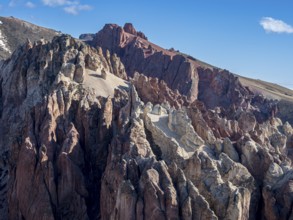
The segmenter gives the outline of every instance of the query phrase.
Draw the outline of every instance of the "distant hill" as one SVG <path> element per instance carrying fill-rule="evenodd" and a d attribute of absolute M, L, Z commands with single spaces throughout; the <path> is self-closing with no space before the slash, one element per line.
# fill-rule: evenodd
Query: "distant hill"
<path fill-rule="evenodd" d="M 19 19 L 12 17 L 0 17 L 0 60 L 8 58 L 18 46 L 26 42 L 28 39 L 33 42 L 43 38 L 43 39 L 51 41 L 53 37 L 61 33 L 54 30 L 41 27 Z"/>

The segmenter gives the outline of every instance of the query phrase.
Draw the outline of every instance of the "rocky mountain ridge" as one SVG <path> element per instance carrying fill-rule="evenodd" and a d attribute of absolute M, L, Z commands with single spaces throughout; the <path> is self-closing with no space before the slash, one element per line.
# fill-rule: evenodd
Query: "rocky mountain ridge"
<path fill-rule="evenodd" d="M 290 123 L 277 118 L 288 113 L 280 108 L 278 100 L 267 99 L 242 84 L 237 77 L 225 70 L 214 69 L 190 62 L 186 57 L 175 58 L 174 52 L 156 52 L 146 55 L 144 46 L 137 48 L 133 42 L 148 42 L 144 34 L 135 30 L 132 25 L 128 24 L 123 27 L 108 25 L 91 40 L 87 37 L 86 43 L 66 35 L 57 36 L 51 41 L 41 40 L 35 43 L 27 42 L 13 52 L 10 58 L 0 63 L 0 219 L 234 219 L 293 219 L 292 206 L 292 190 L 293 129 Z M 168 67 L 160 72 L 163 56 Z"/>
<path fill-rule="evenodd" d="M 0 60 L 5 59 L 11 56 L 11 55 L 17 47 L 25 43 L 28 39 L 32 42 L 37 41 L 41 39 L 52 41 L 53 37 L 60 34 L 60 32 L 55 31 L 51 29 L 41 27 L 19 19 L 12 17 L 0 17 Z"/>
<path fill-rule="evenodd" d="M 213 108 L 217 106 L 226 108 L 236 103 L 238 106 L 242 101 L 242 105 L 247 105 L 251 98 L 251 94 L 257 94 L 263 97 L 259 99 L 275 99 L 278 107 L 283 111 L 276 112 L 281 119 L 289 121 L 293 124 L 293 119 L 287 109 L 292 109 L 293 105 L 293 93 L 291 90 L 263 82 L 246 78 L 233 74 L 226 70 L 222 70 L 207 64 L 192 57 L 173 50 L 166 50 L 148 41 L 144 34 L 138 34 L 132 24 L 127 23 L 123 28 L 115 24 L 106 24 L 103 29 L 94 35 L 92 40 L 87 42 L 93 46 L 99 46 L 111 53 L 115 53 L 121 60 L 129 77 L 133 77 L 136 72 L 140 73 L 148 77 L 155 78 L 159 81 L 163 81 L 170 89 L 174 91 L 178 90 L 179 94 L 185 96 L 191 102 L 198 100 L 202 102 L 209 108 Z"/>

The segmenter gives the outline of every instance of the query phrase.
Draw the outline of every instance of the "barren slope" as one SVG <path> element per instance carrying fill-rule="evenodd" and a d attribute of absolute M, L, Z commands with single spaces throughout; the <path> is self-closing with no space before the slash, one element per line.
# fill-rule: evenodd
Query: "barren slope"
<path fill-rule="evenodd" d="M 8 58 L 17 47 L 25 43 L 28 39 L 33 42 L 41 39 L 50 40 L 55 36 L 60 34 L 60 33 L 51 29 L 46 28 L 38 26 L 22 20 L 12 17 L 0 17 L 0 60 Z"/>
<path fill-rule="evenodd" d="M 272 99 L 276 99 L 280 100 L 281 99 L 293 102 L 293 92 L 292 90 L 273 83 L 267 82 L 260 80 L 252 79 L 241 76 L 238 76 L 240 80 L 240 81 L 244 86 L 248 86 L 254 93 L 258 94 L 262 94 L 266 97 Z"/>
<path fill-rule="evenodd" d="M 117 89 L 129 89 L 129 85 L 127 81 L 125 81 L 111 73 L 107 72 L 107 78 L 105 79 L 104 80 L 101 76 L 101 70 L 94 71 L 90 70 L 87 70 L 87 74 L 85 75 L 84 82 L 83 82 L 85 87 L 88 87 L 94 90 L 96 94 L 96 96 L 101 96 L 106 98 L 109 97 L 113 97 L 114 95 L 114 90 Z"/>

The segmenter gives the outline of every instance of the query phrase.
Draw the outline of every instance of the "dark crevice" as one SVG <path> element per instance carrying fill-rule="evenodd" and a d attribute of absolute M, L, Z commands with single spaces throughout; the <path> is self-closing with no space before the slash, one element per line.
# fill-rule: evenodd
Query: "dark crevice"
<path fill-rule="evenodd" d="M 2 87 L 3 79 L 0 79 L 0 120 L 2 117 L 3 107 L 2 92 Z"/>
<path fill-rule="evenodd" d="M 150 144 L 150 146 L 152 150 L 155 155 L 157 160 L 160 161 L 158 160 L 163 160 L 162 157 L 162 153 L 160 147 L 157 145 L 155 143 L 152 136 L 152 134 L 145 126 L 145 130 L 146 138 Z"/>
<path fill-rule="evenodd" d="M 286 217 L 288 220 L 292 215 L 293 217 L 293 202 L 291 202 L 290 208 L 288 213 Z"/>
<path fill-rule="evenodd" d="M 262 190 L 262 189 L 261 185 L 259 188 L 260 194 L 258 201 L 257 207 L 255 208 L 256 210 L 255 219 L 262 219 L 264 218 L 263 214 L 262 210 L 263 211 L 264 202 L 263 198 L 261 194 Z M 250 207 L 250 211 L 251 209 L 253 207 Z M 251 204 L 252 206 L 252 203 Z"/>
<path fill-rule="evenodd" d="M 43 179 L 43 183 L 49 196 L 50 203 L 53 213 L 55 220 L 57 216 L 57 211 L 56 213 L 57 210 L 53 202 L 51 194 L 44 178 Z"/>
<path fill-rule="evenodd" d="M 76 117 L 73 121 L 76 128 L 79 134 L 79 143 L 84 153 L 84 160 L 85 162 L 83 167 L 80 167 L 84 175 L 85 179 L 85 183 L 89 196 L 85 199 L 87 208 L 87 212 L 89 219 L 99 219 L 100 213 L 100 199 L 101 183 L 103 174 L 106 167 L 108 154 L 108 148 L 113 136 L 112 133 L 112 128 L 107 128 L 102 124 L 103 116 L 102 118 L 103 113 L 100 108 L 95 104 L 89 111 L 85 112 L 81 109 L 74 113 L 72 112 L 75 115 L 79 115 L 82 117 Z M 76 120 L 79 118 L 86 119 L 84 120 Z M 87 121 L 88 117 L 92 120 Z M 77 109 L 78 105 L 77 106 L 73 109 Z"/>

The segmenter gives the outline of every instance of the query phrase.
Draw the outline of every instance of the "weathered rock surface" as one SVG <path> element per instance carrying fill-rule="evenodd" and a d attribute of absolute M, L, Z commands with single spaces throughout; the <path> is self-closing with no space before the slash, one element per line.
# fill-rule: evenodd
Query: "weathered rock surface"
<path fill-rule="evenodd" d="M 147 79 L 140 79 L 140 86 L 144 80 L 147 86 L 151 81 L 152 86 L 149 86 L 140 94 L 142 99 L 158 99 L 150 97 L 153 93 L 156 98 L 157 89 L 156 87 L 155 92 L 149 93 L 145 92 L 155 84 L 159 84 L 159 88 L 162 93 L 171 93 L 165 88 L 167 87 L 179 94 L 186 97 L 188 101 L 192 102 L 196 100 L 203 102 L 208 109 L 218 107 L 228 108 L 234 105 L 253 111 L 258 122 L 263 122 L 273 115 L 281 118 L 284 122 L 288 121 L 293 124 L 293 118 L 290 113 L 293 105 L 292 93 L 289 90 L 285 92 L 281 91 L 279 96 L 269 91 L 255 90 L 254 81 L 249 79 L 240 77 L 233 74 L 226 70 L 221 70 L 198 60 L 192 57 L 173 50 L 166 50 L 150 42 L 136 31 L 132 24 L 128 23 L 123 28 L 115 24 L 108 24 L 94 36 L 92 41 L 87 42 L 93 46 L 99 46 L 113 54 L 117 54 L 124 65 L 128 76 L 133 77 L 136 72 L 144 75 Z M 276 97 L 278 100 L 273 101 L 263 97 Z M 246 82 L 245 87 L 242 82 Z M 155 81 L 157 77 L 158 82 Z"/>
<path fill-rule="evenodd" d="M 81 84 L 87 73 L 85 69 L 90 68 L 89 62 L 85 62 L 85 56 L 94 56 L 97 60 L 91 62 L 98 62 L 100 68 L 110 69 L 106 62 L 106 58 L 94 49 L 66 35 L 54 39 L 52 43 L 40 42 L 33 45 L 29 42 L 16 50 L 11 59 L 1 64 L 1 111 L 0 139 L 1 159 L 1 180 L 0 206 L 1 219 L 74 219 L 94 219 L 99 217 L 99 204 L 101 179 L 106 163 L 108 147 L 112 136 L 111 126 L 112 118 L 112 100 L 100 97 L 96 97 L 94 92 Z"/>
<path fill-rule="evenodd" d="M 181 94 L 185 95 L 193 101 L 197 98 L 198 88 L 198 80 L 197 65 L 188 61 L 188 60 L 185 56 L 170 52 L 159 47 L 147 41 L 145 36 L 136 31 L 132 24 L 127 23 L 123 28 L 114 24 L 108 24 L 99 32 L 95 36 L 90 44 L 92 45 L 101 47 L 110 51 L 111 54 L 116 53 L 121 59 L 129 76 L 133 77 L 135 72 L 143 73 L 145 76 L 157 78 L 164 81 L 172 90 L 178 90 Z"/>
<path fill-rule="evenodd" d="M 60 33 L 51 29 L 46 28 L 38 26 L 22 20 L 12 17 L 0 17 L 0 40 L 4 43 L 0 47 L 0 60 L 9 58 L 17 47 L 25 43 L 28 39 L 33 42 L 43 39 L 48 40 L 52 40 L 54 36 L 60 35 Z"/>
<path fill-rule="evenodd" d="M 293 130 L 290 123 L 284 123 L 278 117 L 278 110 L 276 102 L 257 95 L 242 85 L 234 75 L 226 71 L 214 69 L 210 67 L 202 68 L 197 61 L 171 51 L 167 52 L 148 42 L 130 23 L 123 28 L 115 25 L 108 25 L 94 37 L 94 42 L 103 46 L 94 48 L 66 35 L 54 38 L 52 42 L 41 41 L 34 43 L 28 42 L 14 52 L 10 59 L 0 63 L 0 219 L 202 219 L 292 219 L 292 180 Z M 128 85 L 125 81 L 129 76 L 133 77 Z M 101 36 L 114 36 L 106 38 Z"/>
<path fill-rule="evenodd" d="M 179 91 L 175 92 L 170 89 L 167 85 L 163 80 L 159 81 L 158 78 L 156 78 L 148 77 L 142 74 L 140 74 L 136 72 L 133 77 L 132 82 L 136 88 L 140 96 L 144 102 L 150 102 L 154 104 L 160 104 L 165 102 L 169 103 L 172 107 L 178 108 L 184 105 L 187 105 L 188 103 L 187 97 L 180 95 Z"/>
<path fill-rule="evenodd" d="M 280 175 L 280 178 L 272 185 L 267 185 L 263 188 L 262 193 L 264 200 L 266 201 L 263 208 L 264 218 L 271 220 L 280 219 L 292 219 L 293 216 L 292 211 L 292 170 L 284 175 Z"/>
<path fill-rule="evenodd" d="M 198 135 L 194 130 L 189 119 L 184 111 L 169 110 L 169 114 L 161 112 L 159 113 L 154 112 L 155 107 L 154 105 L 153 111 L 144 115 L 146 129 L 151 133 L 154 143 L 159 147 L 161 152 L 161 156 L 165 161 L 169 163 L 172 161 L 176 162 L 177 164 L 181 164 L 185 160 L 192 156 L 198 147 L 204 144 L 204 142 Z"/>

